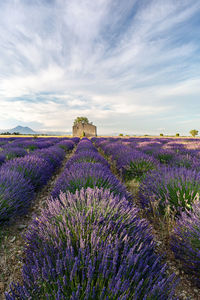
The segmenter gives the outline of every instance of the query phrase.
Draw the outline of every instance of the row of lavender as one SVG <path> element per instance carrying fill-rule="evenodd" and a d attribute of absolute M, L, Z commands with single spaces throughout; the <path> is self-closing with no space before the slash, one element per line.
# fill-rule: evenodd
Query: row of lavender
<path fill-rule="evenodd" d="M 134 205 L 131 196 L 124 187 L 111 172 L 108 163 L 97 151 L 90 141 L 86 139 L 81 139 L 73 156 L 69 159 L 63 172 L 57 182 L 48 203 L 47 208 L 42 213 L 40 217 L 35 219 L 29 229 L 25 238 L 26 244 L 24 264 L 22 273 L 23 279 L 23 284 L 12 284 L 10 292 L 6 294 L 6 299 L 62 299 L 141 299 L 173 299 L 174 288 L 176 284 L 173 275 L 166 277 L 166 266 L 161 263 L 161 258 L 154 251 L 154 243 L 148 222 L 138 217 L 138 211 Z"/>
<path fill-rule="evenodd" d="M 44 141 L 37 142 L 31 141 L 27 141 L 27 139 L 19 138 L 9 143 L 9 147 L 16 149 L 15 147 L 16 143 L 21 150 L 26 152 L 25 156 L 18 158 L 14 158 L 3 163 L 0 169 L 0 225 L 13 219 L 16 216 L 25 215 L 32 201 L 37 190 L 46 184 L 55 170 L 61 163 L 65 155 L 65 152 L 74 148 L 74 141 L 72 140 L 56 139 L 47 139 Z M 27 143 L 35 144 L 35 150 L 40 143 L 41 149 L 36 150 L 28 153 L 25 150 Z"/>
<path fill-rule="evenodd" d="M 23 157 L 29 153 L 34 151 L 35 150 L 48 148 L 63 140 L 63 138 L 30 138 L 32 137 L 21 138 L 17 137 L 19 138 L 0 138 L 0 166 L 5 162 L 14 158 L 19 157 Z"/>
<path fill-rule="evenodd" d="M 198 286 L 200 286 L 200 205 L 199 197 L 200 189 L 200 141 L 183 140 L 182 142 L 173 140 L 148 139 L 128 139 L 124 140 L 93 139 L 94 142 L 103 150 L 105 154 L 112 157 L 116 164 L 116 167 L 123 180 L 126 181 L 134 179 L 140 181 L 139 198 L 142 208 L 146 210 L 147 215 L 151 215 L 157 219 L 162 218 L 169 221 L 175 219 L 176 225 L 174 229 L 171 233 L 171 246 L 176 258 L 180 259 L 185 270 L 193 276 Z"/>

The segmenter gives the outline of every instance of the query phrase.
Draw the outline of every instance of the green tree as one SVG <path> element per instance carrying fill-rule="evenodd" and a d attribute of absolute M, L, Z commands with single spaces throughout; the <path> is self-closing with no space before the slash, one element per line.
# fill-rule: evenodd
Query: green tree
<path fill-rule="evenodd" d="M 87 117 L 77 117 L 74 121 L 74 125 L 81 124 L 79 123 L 84 124 L 89 124 L 89 121 Z"/>
<path fill-rule="evenodd" d="M 1 135 L 11 135 L 11 133 L 9 132 L 2 132 Z"/>
<path fill-rule="evenodd" d="M 160 133 L 160 136 L 164 136 L 164 134 L 162 133 Z"/>
<path fill-rule="evenodd" d="M 198 130 L 193 129 L 193 130 L 190 131 L 190 133 L 194 138 L 197 134 L 198 136 Z"/>
<path fill-rule="evenodd" d="M 179 137 L 181 135 L 178 133 L 176 133 L 176 137 Z"/>
<path fill-rule="evenodd" d="M 121 134 L 120 132 L 119 136 L 123 136 L 122 132 Z"/>

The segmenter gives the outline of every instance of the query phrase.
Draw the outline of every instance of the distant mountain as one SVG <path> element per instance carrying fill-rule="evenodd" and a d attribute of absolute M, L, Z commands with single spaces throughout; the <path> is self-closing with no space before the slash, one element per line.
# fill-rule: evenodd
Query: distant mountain
<path fill-rule="evenodd" d="M 18 126 L 14 128 L 8 130 L 8 132 L 12 133 L 17 132 L 21 134 L 35 134 L 37 133 L 30 128 L 28 127 Z"/>
<path fill-rule="evenodd" d="M 12 133 L 17 132 L 15 133 L 25 134 L 29 134 L 31 135 L 36 134 L 41 135 L 39 134 L 52 136 L 56 135 L 60 136 L 65 135 L 71 135 L 72 133 L 73 132 L 65 131 L 67 132 L 53 131 L 42 131 L 44 130 L 39 131 L 35 131 L 28 127 L 18 126 L 17 127 L 10 129 L 8 129 L 0 130 L 0 133 L 3 133 L 8 132 L 12 134 Z"/>

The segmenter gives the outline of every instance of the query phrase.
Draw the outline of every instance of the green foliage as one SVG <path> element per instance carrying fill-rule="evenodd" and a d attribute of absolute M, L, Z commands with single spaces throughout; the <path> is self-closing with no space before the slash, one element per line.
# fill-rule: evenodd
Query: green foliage
<path fill-rule="evenodd" d="M 191 164 L 191 160 L 190 160 L 186 157 L 183 158 L 183 159 L 176 161 L 175 162 L 176 166 L 180 167 L 184 167 L 188 169 L 191 168 L 192 162 Z"/>
<path fill-rule="evenodd" d="M 77 117 L 74 121 L 74 125 L 81 124 L 89 124 L 89 121 L 87 117 Z"/>
<path fill-rule="evenodd" d="M 198 130 L 193 129 L 193 130 L 190 131 L 190 133 L 194 138 L 197 134 L 198 136 Z"/>
<path fill-rule="evenodd" d="M 178 133 L 176 133 L 176 137 L 179 137 L 181 135 Z"/>
<path fill-rule="evenodd" d="M 199 228 L 196 228 L 197 232 L 195 232 L 194 231 L 194 236 L 192 240 L 191 241 L 192 248 L 195 250 L 198 249 L 196 250 L 200 251 L 200 242 L 198 233 L 197 233 L 199 230 Z"/>
<path fill-rule="evenodd" d="M 122 132 L 121 134 L 120 132 L 119 136 L 123 136 Z"/>
<path fill-rule="evenodd" d="M 160 200 L 159 208 L 162 214 L 164 214 L 166 209 L 166 194 L 167 196 L 168 204 L 169 204 L 171 212 L 172 211 L 173 211 L 179 215 L 180 211 L 184 211 L 185 209 L 190 210 L 194 201 L 195 198 L 198 193 L 200 186 L 200 184 L 198 183 L 176 179 L 172 179 L 172 180 L 168 182 L 166 186 L 162 185 L 158 187 L 158 193 L 160 197 L 161 202 Z"/>
<path fill-rule="evenodd" d="M 160 133 L 160 136 L 164 136 L 164 134 L 162 133 Z"/>
<path fill-rule="evenodd" d="M 139 181 L 143 179 L 146 175 L 148 171 L 156 169 L 155 168 L 155 164 L 154 166 L 153 162 L 145 160 L 139 160 L 137 161 L 131 161 L 129 165 L 126 169 L 124 175 L 124 179 L 127 181 L 134 179 L 135 179 Z"/>
<path fill-rule="evenodd" d="M 168 164 L 173 158 L 173 154 L 169 153 L 158 153 L 156 156 L 156 157 L 160 162 L 160 163 L 164 164 Z"/>
<path fill-rule="evenodd" d="M 33 144 L 34 145 L 30 145 L 25 149 L 28 151 L 33 151 L 38 148 Z"/>
<path fill-rule="evenodd" d="M 0 133 L 0 135 L 11 135 L 11 133 L 9 132 L 4 132 Z"/>
<path fill-rule="evenodd" d="M 149 150 L 144 150 L 144 153 L 151 155 L 153 155 L 154 151 L 154 149 L 147 149 Z"/>
<path fill-rule="evenodd" d="M 68 191 L 72 193 L 74 193 L 78 190 L 79 190 L 83 187 L 84 189 L 91 188 L 93 188 L 92 189 L 96 187 L 106 189 L 111 189 L 112 193 L 113 192 L 115 187 L 113 188 L 111 184 L 107 178 L 100 177 L 96 179 L 94 176 L 87 176 L 85 179 L 81 178 L 77 178 L 69 181 Z"/>

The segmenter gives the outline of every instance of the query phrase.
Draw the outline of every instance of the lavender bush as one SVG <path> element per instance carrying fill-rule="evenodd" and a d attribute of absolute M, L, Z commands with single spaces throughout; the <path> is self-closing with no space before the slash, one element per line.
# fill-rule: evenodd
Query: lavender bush
<path fill-rule="evenodd" d="M 107 156 L 111 156 L 111 158 L 115 160 L 122 156 L 123 155 L 125 155 L 131 151 L 131 149 L 127 146 L 120 143 L 113 142 L 111 143 L 105 143 L 100 146 L 101 148 Z"/>
<path fill-rule="evenodd" d="M 82 188 L 82 187 L 86 189 L 89 187 L 92 188 L 97 187 L 107 189 L 111 189 L 115 194 L 119 194 L 120 196 L 124 196 L 128 199 L 131 199 L 131 195 L 127 192 L 125 187 L 120 182 L 111 172 L 108 168 L 99 163 L 74 163 L 70 167 L 65 169 L 65 170 L 56 183 L 55 187 L 52 192 L 52 195 L 55 199 L 60 193 L 60 191 L 66 192 L 69 191 L 73 193 Z"/>
<path fill-rule="evenodd" d="M 54 142 L 53 142 L 48 139 L 49 140 L 45 139 L 37 139 L 35 142 L 35 144 L 38 149 L 43 149 L 48 148 L 54 145 Z"/>
<path fill-rule="evenodd" d="M 78 137 L 73 137 L 69 140 L 71 140 L 76 144 L 78 144 L 80 140 L 80 138 Z"/>
<path fill-rule="evenodd" d="M 4 163 L 6 159 L 6 155 L 1 152 L 0 153 L 0 166 Z"/>
<path fill-rule="evenodd" d="M 126 200 L 115 196 L 108 191 L 87 189 L 87 191 L 82 190 L 74 195 L 70 194 L 60 196 L 60 200 L 53 201 L 48 204 L 48 208 L 39 219 L 35 220 L 26 237 L 27 245 L 25 263 L 23 270 L 23 284 L 12 284 L 10 293 L 5 295 L 7 300 L 33 298 L 50 299 L 124 299 L 164 299 L 173 299 L 173 295 L 175 284 L 173 275 L 167 278 L 166 273 L 166 266 L 161 264 L 160 257 L 154 253 L 154 243 L 146 221 L 138 219 L 136 209 L 130 207 Z"/>
<path fill-rule="evenodd" d="M 158 171 L 154 171 L 145 177 L 140 187 L 140 199 L 141 203 L 144 208 L 151 208 L 151 204 L 157 202 L 158 213 L 164 214 L 168 207 L 177 214 L 186 209 L 190 209 L 196 196 L 199 192 L 200 188 L 200 173 L 195 171 L 184 168 L 176 168 L 162 167 Z"/>
<path fill-rule="evenodd" d="M 100 163 L 105 166 L 109 167 L 109 165 L 107 161 L 98 153 L 96 151 L 90 150 L 82 150 L 84 151 L 79 151 L 68 160 L 67 165 L 68 166 L 69 166 L 75 163 L 89 162 L 92 163 Z"/>
<path fill-rule="evenodd" d="M 198 157 L 187 154 L 186 155 L 180 154 L 176 154 L 178 155 L 175 155 L 173 160 L 170 164 L 171 166 L 184 167 L 190 169 L 197 170 L 195 171 L 200 171 L 200 162 Z"/>
<path fill-rule="evenodd" d="M 132 151 L 127 153 L 125 154 L 127 155 L 118 155 L 118 157 L 116 161 L 116 166 L 118 170 L 119 170 L 121 174 L 123 179 L 127 181 L 127 180 L 136 179 L 140 181 L 141 180 L 145 177 L 148 172 L 157 169 L 159 165 L 158 161 L 157 161 L 153 158 L 145 154 L 138 151 Z"/>
<path fill-rule="evenodd" d="M 200 205 L 199 196 L 197 198 L 192 206 L 192 211 L 183 212 L 177 222 L 176 226 L 172 235 L 171 244 L 171 248 L 174 253 L 176 258 L 180 260 L 185 271 L 194 276 L 193 278 L 200 288 Z"/>
<path fill-rule="evenodd" d="M 0 147 L 6 145 L 8 143 L 8 139 L 6 138 L 0 138 Z"/>
<path fill-rule="evenodd" d="M 156 159 L 160 161 L 161 164 L 168 164 L 172 161 L 175 154 L 175 152 L 171 150 L 165 149 L 160 149 L 152 153 L 152 154 Z"/>
<path fill-rule="evenodd" d="M 75 144 L 72 140 L 62 140 L 64 141 L 60 141 L 57 145 L 58 146 L 66 151 L 69 151 L 73 149 Z"/>
<path fill-rule="evenodd" d="M 26 157 L 14 159 L 6 163 L 2 166 L 2 170 L 11 170 L 19 172 L 27 179 L 31 182 L 35 189 L 39 188 L 47 183 L 47 182 L 52 174 L 53 170 L 53 169 L 49 163 L 45 160 L 41 158 L 34 155 L 31 156 L 27 155 Z"/>
<path fill-rule="evenodd" d="M 7 221 L 12 217 L 19 215 L 25 214 L 34 196 L 34 189 L 30 182 L 25 179 L 22 174 L 18 172 L 4 169 L 6 170 L 0 170 L 0 223 Z"/>
<path fill-rule="evenodd" d="M 6 156 L 6 160 L 10 160 L 17 157 L 22 157 L 26 155 L 27 155 L 27 151 L 25 149 L 17 147 L 13 148 L 15 147 L 7 147 L 6 149 L 5 147 L 2 153 L 3 154 Z"/>
<path fill-rule="evenodd" d="M 98 152 L 98 151 L 94 146 L 91 141 L 86 138 L 83 139 L 79 142 L 77 146 L 76 153 L 80 153 L 79 152 L 87 150 L 87 151 L 89 150 L 94 152 Z"/>
<path fill-rule="evenodd" d="M 177 153 L 181 153 L 185 151 L 185 147 L 184 143 L 180 143 L 179 141 L 175 142 L 177 141 L 170 141 L 172 142 L 168 142 L 164 147 L 164 149 L 169 149 Z"/>
<path fill-rule="evenodd" d="M 21 142 L 23 143 L 20 143 L 20 146 L 27 150 L 29 153 L 29 151 L 33 151 L 38 148 L 38 147 L 35 141 L 30 138 L 28 139 L 26 139 Z"/>
<path fill-rule="evenodd" d="M 130 148 L 131 142 L 129 141 L 127 145 L 127 142 L 122 143 L 117 141 L 117 142 L 99 144 L 99 145 L 103 150 L 106 155 L 111 156 L 112 160 L 115 160 L 117 169 L 120 173 L 122 178 L 126 181 L 133 179 L 133 178 L 139 180 L 139 181 L 146 176 L 146 174 L 150 171 L 158 168 L 159 164 L 157 160 L 150 156 L 134 149 L 134 150 Z"/>
<path fill-rule="evenodd" d="M 65 151 L 58 146 L 55 145 L 55 146 L 50 147 L 46 149 L 36 150 L 32 155 L 42 158 L 48 162 L 53 169 L 55 169 L 60 166 L 61 163 L 64 158 L 65 154 Z"/>

